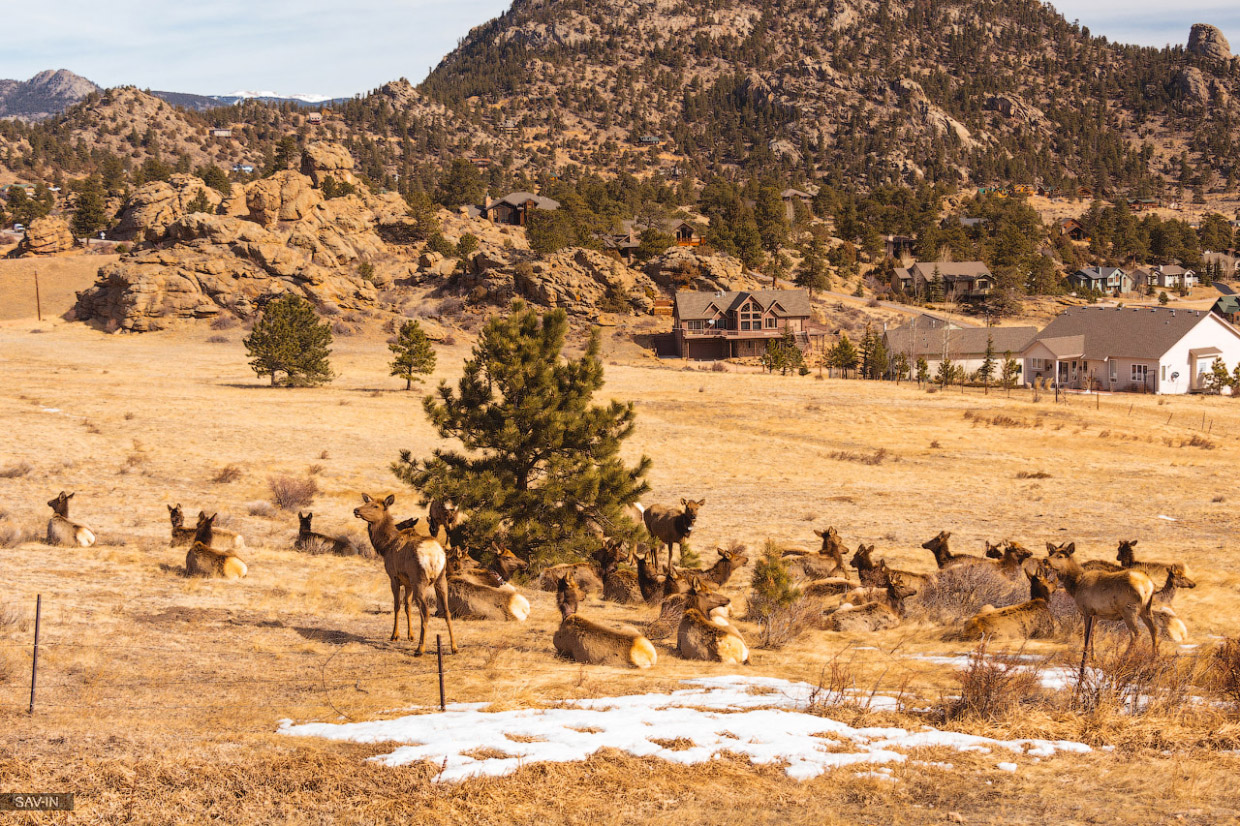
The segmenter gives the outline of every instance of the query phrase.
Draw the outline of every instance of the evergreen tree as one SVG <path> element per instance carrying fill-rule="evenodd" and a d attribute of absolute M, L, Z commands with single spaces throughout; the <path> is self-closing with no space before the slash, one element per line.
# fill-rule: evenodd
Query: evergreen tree
<path fill-rule="evenodd" d="M 286 135 L 277 142 L 270 174 L 286 170 L 293 166 L 299 165 L 301 161 L 301 150 L 295 137 L 291 135 Z"/>
<path fill-rule="evenodd" d="M 1207 393 L 1218 395 L 1222 393 L 1223 389 L 1232 385 L 1232 380 L 1230 372 L 1221 358 L 1216 358 L 1212 363 L 1210 372 L 1204 375 L 1203 388 Z"/>
<path fill-rule="evenodd" d="M 924 356 L 918 356 L 916 363 L 916 379 L 919 387 L 928 382 L 930 377 L 928 363 Z"/>
<path fill-rule="evenodd" d="M 570 217 L 564 210 L 547 210 L 535 209 L 527 213 L 526 231 L 530 249 L 542 255 L 548 255 L 573 244 L 575 237 Z"/>
<path fill-rule="evenodd" d="M 986 395 L 988 393 L 988 389 L 995 372 L 996 366 L 992 335 L 988 335 L 987 344 L 983 362 L 977 372 L 980 379 L 984 387 Z"/>
<path fill-rule="evenodd" d="M 1003 388 L 1007 391 L 1009 396 L 1011 391 L 1015 386 L 1020 370 L 1019 364 L 1009 351 L 1005 352 L 1000 381 Z"/>
<path fill-rule="evenodd" d="M 909 365 L 907 356 L 903 353 L 897 353 L 891 360 L 891 370 L 894 375 L 897 385 L 902 380 L 907 377 L 909 370 Z"/>
<path fill-rule="evenodd" d="M 872 378 L 877 379 L 885 379 L 891 367 L 891 361 L 885 344 L 881 335 L 875 334 L 873 350 L 871 357 L 871 366 Z"/>
<path fill-rule="evenodd" d="M 200 190 L 187 206 L 188 213 L 207 213 L 211 211 L 211 206 L 204 190 Z"/>
<path fill-rule="evenodd" d="M 561 357 L 569 322 L 563 309 L 541 313 L 516 300 L 509 315 L 493 317 L 484 328 L 455 390 L 445 383 L 423 402 L 428 418 L 442 439 L 460 440 L 463 451 L 442 446 L 423 462 L 403 450 L 392 471 L 428 499 L 449 497 L 471 516 L 463 528 L 465 545 L 482 547 L 499 534 L 521 555 L 539 563 L 587 555 L 602 545 L 593 528 L 600 525 L 611 537 L 635 538 L 637 528 L 624 511 L 650 489 L 644 479 L 652 463 L 644 455 L 635 466 L 626 466 L 620 458 L 621 443 L 634 431 L 635 413 L 632 403 L 591 404 L 593 396 L 604 384 L 598 331 L 594 331 L 580 360 L 568 360 Z"/>
<path fill-rule="evenodd" d="M 770 184 L 761 187 L 754 207 L 754 217 L 763 248 L 774 255 L 787 239 L 788 225 L 785 208 L 778 189 Z"/>
<path fill-rule="evenodd" d="M 935 377 L 935 381 L 943 388 L 956 379 L 957 375 L 956 368 L 952 361 L 948 358 L 944 358 L 939 364 Z"/>
<path fill-rule="evenodd" d="M 1231 385 L 1233 389 L 1233 398 L 1240 398 L 1240 363 L 1239 361 L 1233 370 L 1231 381 Z"/>
<path fill-rule="evenodd" d="M 92 236 L 106 225 L 107 219 L 105 199 L 102 184 L 98 177 L 92 175 L 78 183 L 74 215 L 70 226 L 75 236 L 81 238 Z"/>
<path fill-rule="evenodd" d="M 480 204 L 484 195 L 484 184 L 479 170 L 465 158 L 456 158 L 440 181 L 437 193 L 437 201 L 450 209 L 465 205 Z"/>
<path fill-rule="evenodd" d="M 858 363 L 859 355 L 856 348 L 845 333 L 841 333 L 838 342 L 831 348 L 827 366 L 841 370 L 841 375 L 845 377 L 847 370 L 855 369 Z"/>
<path fill-rule="evenodd" d="M 416 320 L 410 320 L 401 325 L 396 342 L 389 344 L 389 350 L 396 356 L 391 363 L 391 375 L 404 377 L 406 381 L 406 390 L 410 390 L 414 375 L 430 375 L 434 370 L 436 363 L 436 355 L 424 331 Z"/>
<path fill-rule="evenodd" d="M 258 376 L 270 376 L 272 385 L 277 384 L 277 374 L 284 373 L 283 383 L 290 386 L 320 384 L 334 379 L 329 360 L 332 335 L 329 323 L 320 322 L 310 302 L 294 293 L 269 302 L 250 335 L 243 340 L 252 368 Z"/>
<path fill-rule="evenodd" d="M 933 271 L 931 279 L 927 287 L 927 300 L 930 302 L 942 302 L 945 297 L 945 291 L 944 284 L 939 267 L 936 265 Z"/>
<path fill-rule="evenodd" d="M 874 378 L 873 373 L 873 362 L 875 347 L 875 335 L 870 325 L 867 324 L 860 342 L 859 351 L 860 370 L 862 377 L 867 379 Z"/>

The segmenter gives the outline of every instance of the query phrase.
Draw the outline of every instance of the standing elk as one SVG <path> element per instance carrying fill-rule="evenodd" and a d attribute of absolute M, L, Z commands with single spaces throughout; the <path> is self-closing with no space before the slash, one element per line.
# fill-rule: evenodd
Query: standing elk
<path fill-rule="evenodd" d="M 83 525 L 69 521 L 69 502 L 77 493 L 67 494 L 62 490 L 57 497 L 47 502 L 54 512 L 47 526 L 46 544 L 55 546 L 66 545 L 75 545 L 81 547 L 90 547 L 95 544 L 96 538 L 93 532 Z"/>
<path fill-rule="evenodd" d="M 738 630 L 720 616 L 712 616 L 712 611 L 727 604 L 727 598 L 713 592 L 695 576 L 684 596 L 684 610 L 677 633 L 678 650 L 682 658 L 740 664 L 749 663 L 749 650 Z"/>
<path fill-rule="evenodd" d="M 446 535 L 450 535 L 451 531 L 457 524 L 459 516 L 459 509 L 456 503 L 451 499 L 438 498 L 431 501 L 428 514 L 429 528 L 432 536 L 438 538 L 441 527 Z"/>
<path fill-rule="evenodd" d="M 408 639 L 412 639 L 410 599 L 416 601 L 420 615 L 420 631 L 415 656 L 424 655 L 426 630 L 429 620 L 428 592 L 433 588 L 439 604 L 443 605 L 452 653 L 457 653 L 447 592 L 446 558 L 443 546 L 435 539 L 397 530 L 389 509 L 395 500 L 394 494 L 378 501 L 363 493 L 363 505 L 354 509 L 354 516 L 365 521 L 370 539 L 375 550 L 384 560 L 385 569 L 390 579 L 394 614 L 391 640 L 398 640 L 398 620 L 403 597 Z"/>
<path fill-rule="evenodd" d="M 673 557 L 673 546 L 678 544 L 683 557 L 684 543 L 690 536 L 700 508 L 705 504 L 705 499 L 695 501 L 682 498 L 680 508 L 658 505 L 654 505 L 647 508 L 641 508 L 643 522 L 647 530 L 655 541 L 654 549 L 657 554 L 662 544 L 666 544 L 668 550 L 667 571 L 671 572 Z"/>
<path fill-rule="evenodd" d="M 992 546 L 987 540 L 985 544 L 986 548 L 985 557 L 996 565 L 1002 574 L 1010 579 L 1017 580 L 1027 573 L 1025 563 L 1033 557 L 1033 552 L 1014 542 L 1010 540 Z"/>
<path fill-rule="evenodd" d="M 299 510 L 299 533 L 294 545 L 298 550 L 327 551 L 339 555 L 351 555 L 354 550 L 352 544 L 344 539 L 314 532 L 312 526 L 313 512 L 302 514 Z"/>
<path fill-rule="evenodd" d="M 205 576 L 232 579 L 244 578 L 248 573 L 248 567 L 244 561 L 230 551 L 216 549 L 211 546 L 215 542 L 214 531 L 214 522 L 218 514 L 209 517 L 200 512 L 193 542 L 186 556 L 185 568 L 187 576 Z"/>
<path fill-rule="evenodd" d="M 1169 605 L 1174 599 L 1179 588 L 1186 588 L 1191 589 L 1196 587 L 1196 582 L 1186 576 L 1184 566 L 1177 563 L 1171 565 L 1167 572 L 1163 587 L 1155 593 L 1155 602 L 1160 604 Z"/>
<path fill-rule="evenodd" d="M 1072 596 L 1085 622 L 1083 651 L 1079 677 L 1084 678 L 1086 662 L 1091 649 L 1094 619 L 1123 620 L 1131 636 L 1128 650 L 1132 649 L 1139 639 L 1138 619 L 1145 623 L 1151 636 L 1153 657 L 1158 655 L 1158 640 L 1155 622 L 1151 614 L 1155 587 L 1149 576 L 1139 570 L 1107 571 L 1086 571 L 1073 557 L 1076 545 L 1069 543 L 1058 547 L 1048 542 L 1048 563 L 1054 570 L 1068 594 Z"/>

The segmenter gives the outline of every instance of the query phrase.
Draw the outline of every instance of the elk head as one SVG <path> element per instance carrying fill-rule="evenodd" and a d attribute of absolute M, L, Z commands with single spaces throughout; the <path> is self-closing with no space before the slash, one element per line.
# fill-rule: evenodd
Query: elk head
<path fill-rule="evenodd" d="M 68 518 L 68 510 L 69 500 L 73 498 L 76 494 L 75 493 L 67 494 L 62 490 L 57 497 L 47 502 L 47 505 L 52 508 L 55 514 L 63 518 Z"/>
<path fill-rule="evenodd" d="M 170 519 L 172 527 L 180 528 L 184 526 L 184 517 L 182 507 L 180 503 L 178 503 L 174 506 L 170 505 L 167 506 L 170 514 Z"/>
<path fill-rule="evenodd" d="M 1120 542 L 1117 551 L 1117 561 L 1124 567 L 1131 567 L 1135 561 L 1134 548 L 1139 540 L 1126 540 Z"/>
<path fill-rule="evenodd" d="M 388 510 L 395 502 L 394 494 L 378 501 L 367 494 L 362 493 L 363 505 L 354 509 L 354 516 L 365 521 L 369 524 L 375 524 L 381 522 L 388 517 Z"/>
<path fill-rule="evenodd" d="M 706 500 L 704 499 L 696 501 L 682 498 L 681 503 L 683 510 L 682 524 L 683 526 L 683 533 L 686 537 L 690 535 L 694 523 L 697 517 L 700 507 L 704 505 Z"/>

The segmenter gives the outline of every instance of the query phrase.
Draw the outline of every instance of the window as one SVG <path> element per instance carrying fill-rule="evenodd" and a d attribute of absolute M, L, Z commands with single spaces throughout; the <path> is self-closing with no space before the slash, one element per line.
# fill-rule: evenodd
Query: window
<path fill-rule="evenodd" d="M 1165 381 L 1167 377 L 1167 369 L 1166 365 L 1161 365 L 1161 381 Z"/>
<path fill-rule="evenodd" d="M 777 324 L 777 320 L 773 317 L 769 317 L 765 319 L 765 327 L 771 329 L 775 328 Z"/>
<path fill-rule="evenodd" d="M 1113 360 L 1109 362 L 1109 376 L 1112 383 L 1118 379 L 1118 363 Z"/>
<path fill-rule="evenodd" d="M 746 331 L 757 331 L 762 329 L 761 310 L 754 302 L 748 302 L 743 304 L 739 312 L 740 326 L 739 330 Z"/>
<path fill-rule="evenodd" d="M 690 320 L 686 322 L 687 329 L 692 330 L 700 331 L 703 329 L 704 323 L 702 320 Z"/>
<path fill-rule="evenodd" d="M 1145 384 L 1148 372 L 1148 366 L 1143 364 L 1133 364 L 1131 368 L 1131 380 L 1134 382 Z"/>

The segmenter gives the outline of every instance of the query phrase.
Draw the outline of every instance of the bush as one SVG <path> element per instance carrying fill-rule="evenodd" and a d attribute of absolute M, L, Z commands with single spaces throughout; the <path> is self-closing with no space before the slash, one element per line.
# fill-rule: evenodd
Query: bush
<path fill-rule="evenodd" d="M 207 340 L 208 343 L 224 344 L 231 343 L 229 337 L 222 335 L 211 335 Z"/>
<path fill-rule="evenodd" d="M 219 470 L 215 477 L 211 480 L 218 484 L 225 484 L 233 482 L 240 478 L 242 474 L 240 467 L 235 464 L 229 464 Z"/>
<path fill-rule="evenodd" d="M 1039 664 L 1031 664 L 1018 656 L 1014 661 L 1005 661 L 996 656 L 987 654 L 987 645 L 984 640 L 970 655 L 967 666 L 956 673 L 961 686 L 959 697 L 945 710 L 949 718 L 964 717 L 989 721 L 1001 720 L 1014 713 L 1020 707 L 1036 701 L 1042 693 Z"/>
<path fill-rule="evenodd" d="M 247 506 L 248 513 L 252 516 L 264 518 L 271 518 L 275 515 L 275 511 L 270 503 L 262 500 L 251 501 Z"/>
<path fill-rule="evenodd" d="M 33 471 L 33 467 L 27 462 L 23 460 L 11 465 L 0 468 L 0 478 L 9 479 L 20 478 L 28 475 Z"/>
<path fill-rule="evenodd" d="M 1218 689 L 1236 709 L 1240 710 L 1240 637 L 1225 639 L 1215 651 L 1212 658 L 1212 669 Z"/>
<path fill-rule="evenodd" d="M 764 648 L 779 648 L 795 639 L 814 626 L 821 615 L 822 608 L 819 600 L 805 598 L 793 582 L 792 576 L 781 556 L 781 550 L 774 542 L 767 540 L 761 557 L 755 564 L 751 582 L 752 588 L 748 603 L 748 618 L 761 624 L 757 644 Z"/>
<path fill-rule="evenodd" d="M 33 541 L 36 537 L 29 535 L 21 528 L 7 522 L 0 522 L 0 548 L 13 548 L 22 543 L 28 541 Z"/>
<path fill-rule="evenodd" d="M 943 624 L 955 624 L 974 616 L 986 605 L 1000 608 L 1028 600 L 1029 589 L 1027 583 L 1009 579 L 991 565 L 965 564 L 941 570 L 924 585 L 916 599 L 917 611 L 924 619 Z"/>
<path fill-rule="evenodd" d="M 234 316 L 227 314 L 223 314 L 216 317 L 209 325 L 212 330 L 220 331 L 230 329 L 237 326 L 239 322 Z"/>
<path fill-rule="evenodd" d="M 319 491 L 317 484 L 313 478 L 306 477 L 301 479 L 285 476 L 269 478 L 268 482 L 272 497 L 272 501 L 280 508 L 285 511 L 309 507 Z"/>

